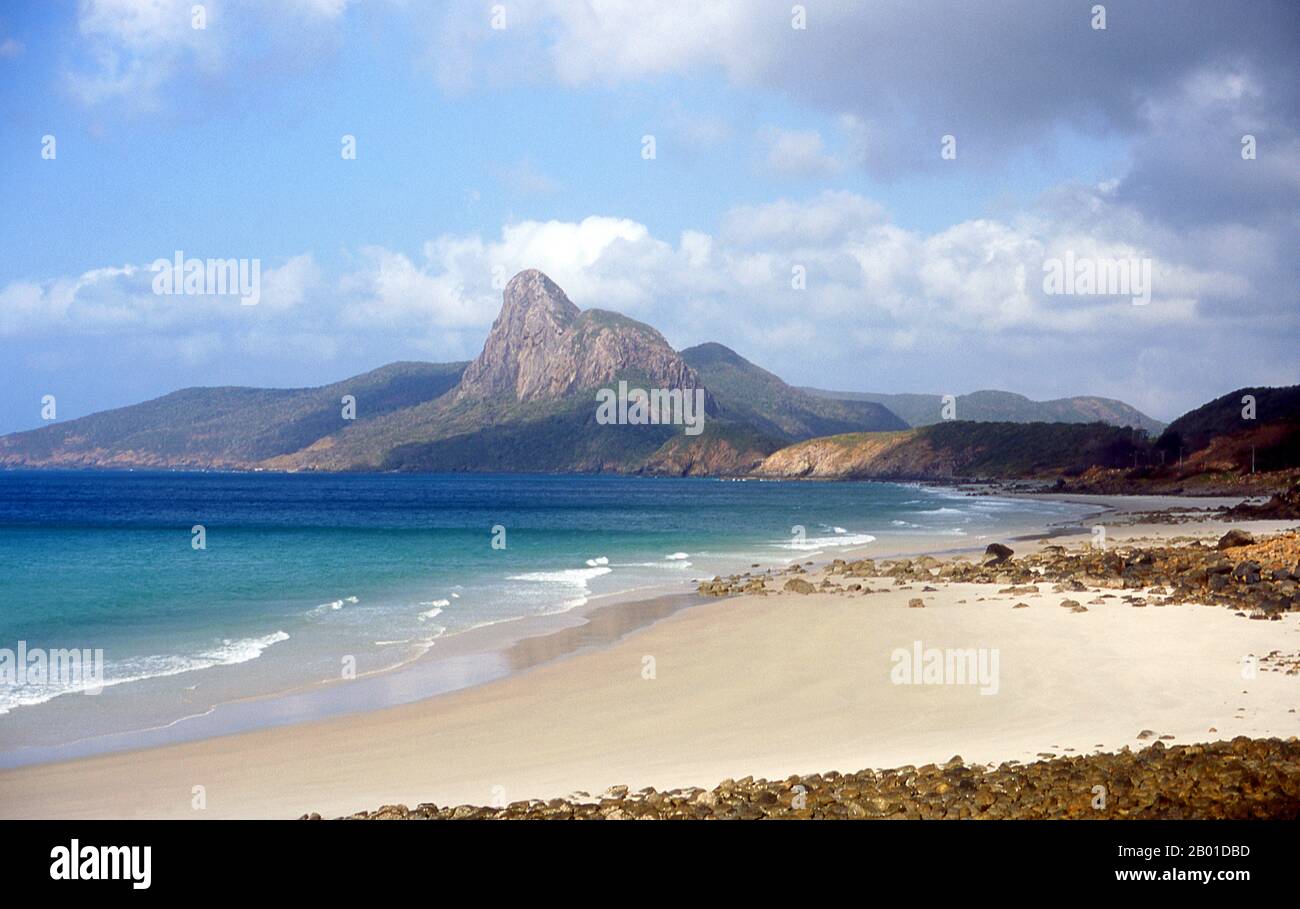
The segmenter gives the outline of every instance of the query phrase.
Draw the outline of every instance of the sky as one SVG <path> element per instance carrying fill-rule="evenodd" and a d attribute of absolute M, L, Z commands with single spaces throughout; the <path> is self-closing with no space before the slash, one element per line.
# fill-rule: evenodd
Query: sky
<path fill-rule="evenodd" d="M 1163 420 L 1240 386 L 1296 384 L 1300 368 L 1300 4 L 1288 2 L 871 1 L 523 0 L 502 3 L 387 0 L 86 0 L 0 1 L 0 433 L 42 426 L 47 394 L 64 420 L 197 385 L 321 385 L 398 360 L 464 361 L 476 355 L 500 307 L 503 282 L 524 267 L 545 270 L 579 307 L 614 309 L 656 326 L 676 348 L 717 340 L 794 384 L 844 390 L 954 394 L 999 387 L 1040 399 L 1085 393 L 1120 398 Z M 261 285 L 256 306 L 225 293 L 156 294 L 154 263 L 184 257 L 257 261 Z M 1050 262 L 1150 264 L 1149 303 L 1124 293 L 1063 292 L 1044 283 Z"/>

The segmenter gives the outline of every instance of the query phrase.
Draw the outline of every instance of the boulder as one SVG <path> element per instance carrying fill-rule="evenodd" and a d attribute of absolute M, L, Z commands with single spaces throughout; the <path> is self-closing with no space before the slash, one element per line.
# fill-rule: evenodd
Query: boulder
<path fill-rule="evenodd" d="M 986 548 L 984 555 L 984 560 L 985 564 L 999 564 L 1008 560 L 1015 552 L 1009 547 L 999 543 L 991 543 Z"/>
<path fill-rule="evenodd" d="M 1217 549 L 1222 550 L 1234 547 L 1250 545 L 1256 543 L 1253 535 L 1248 532 L 1234 528 L 1223 535 L 1219 540 L 1216 546 Z"/>
<path fill-rule="evenodd" d="M 1251 561 L 1244 561 L 1234 568 L 1233 573 L 1234 579 L 1247 584 L 1256 584 L 1260 582 L 1261 576 L 1261 568 L 1258 563 Z"/>

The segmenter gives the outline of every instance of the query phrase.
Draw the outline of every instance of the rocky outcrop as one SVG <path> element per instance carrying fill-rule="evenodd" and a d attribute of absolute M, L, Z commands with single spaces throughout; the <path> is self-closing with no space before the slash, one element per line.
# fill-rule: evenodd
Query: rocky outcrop
<path fill-rule="evenodd" d="M 1227 510 L 1222 517 L 1226 520 L 1236 520 L 1240 519 L 1253 520 L 1278 519 L 1288 520 L 1300 517 L 1300 481 L 1288 489 L 1276 493 L 1265 502 L 1260 504 L 1243 503 Z"/>
<path fill-rule="evenodd" d="M 580 311 L 556 284 L 539 271 L 529 270 L 515 275 L 505 288 L 502 308 L 478 357 L 467 367 L 457 390 L 457 397 L 511 395 L 521 400 L 553 395 L 560 390 L 548 386 L 550 371 L 547 364 L 568 344 L 567 332 L 580 315 Z"/>
<path fill-rule="evenodd" d="M 795 478 L 842 478 L 902 476 L 914 476 L 918 470 L 935 471 L 940 466 L 933 461 L 925 465 L 913 458 L 899 457 L 901 451 L 915 449 L 916 430 L 890 433 L 853 434 L 808 440 L 776 451 L 755 468 L 754 474 L 764 477 Z"/>
<path fill-rule="evenodd" d="M 469 365 L 456 392 L 457 400 L 502 397 L 519 401 L 554 400 L 584 390 L 600 388 L 626 375 L 647 383 L 645 387 L 693 389 L 701 385 L 697 376 L 655 328 L 614 313 L 600 310 L 580 311 L 557 285 L 541 272 L 531 268 L 514 276 L 505 289 L 502 311 L 493 325 L 480 355 Z"/>
<path fill-rule="evenodd" d="M 388 805 L 351 816 L 356 819 L 386 820 L 535 819 L 557 820 L 834 819 L 1293 819 L 1300 817 L 1300 744 L 1295 740 L 1240 738 L 1212 743 L 1168 746 L 1158 740 L 1142 750 L 1060 757 L 1049 754 L 1028 765 L 1014 760 L 997 765 L 968 764 L 958 755 L 943 763 L 887 769 L 793 775 L 783 780 L 726 779 L 710 790 L 697 788 L 631 790 L 627 785 L 612 786 L 600 794 L 515 802 L 503 807 L 418 805 Z M 1097 780 L 1106 780 L 1107 798 L 1099 806 L 1093 790 Z M 299 820 L 320 820 L 320 814 L 309 814 Z"/>
<path fill-rule="evenodd" d="M 871 566 L 875 574 L 902 582 L 994 583 L 1013 586 L 1002 593 L 1028 592 L 1029 586 L 1051 581 L 1056 592 L 1084 592 L 1093 588 L 1131 591 L 1122 600 L 1134 607 L 1191 604 L 1224 605 L 1247 619 L 1278 620 L 1282 613 L 1300 611 L 1300 534 L 1285 533 L 1222 549 L 1205 545 L 1095 548 L 1088 546 L 1072 551 L 1059 546 L 1047 546 L 1040 552 L 976 564 L 959 558 L 943 562 L 903 559 Z M 855 562 L 843 566 L 831 565 L 831 573 L 845 573 L 854 576 Z"/>

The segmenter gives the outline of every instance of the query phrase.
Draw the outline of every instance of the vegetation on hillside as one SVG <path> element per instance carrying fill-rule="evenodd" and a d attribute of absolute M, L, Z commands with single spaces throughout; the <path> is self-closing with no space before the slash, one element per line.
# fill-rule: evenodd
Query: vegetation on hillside
<path fill-rule="evenodd" d="M 1300 386 L 1283 387 L 1246 387 L 1226 394 L 1183 415 L 1170 424 L 1155 444 L 1165 464 L 1173 466 L 1191 457 L 1195 463 L 1211 463 L 1248 466 L 1252 457 L 1255 470 L 1276 470 L 1300 465 Z"/>
<path fill-rule="evenodd" d="M 1004 391 L 984 390 L 955 396 L 955 420 L 989 422 L 1106 423 L 1143 429 L 1154 435 L 1164 429 L 1164 424 L 1144 414 L 1122 401 L 1094 396 L 1079 396 L 1042 401 L 1034 401 L 1022 395 Z M 942 395 L 912 393 L 892 394 L 841 392 L 804 389 L 814 395 L 836 399 L 881 403 L 913 427 L 935 424 L 943 421 L 944 404 Z"/>
<path fill-rule="evenodd" d="M 681 351 L 682 357 L 696 372 L 718 401 L 722 415 L 736 422 L 747 423 L 760 432 L 785 441 L 794 441 L 820 436 L 859 431 L 886 431 L 906 428 L 906 423 L 884 406 L 868 401 L 843 401 L 817 397 L 787 384 L 778 377 L 752 363 L 721 344 L 707 343 Z"/>
<path fill-rule="evenodd" d="M 246 466 L 301 449 L 354 423 L 364 424 L 388 414 L 443 395 L 456 384 L 466 364 L 399 362 L 343 381 L 315 388 L 267 389 L 236 387 L 189 388 L 137 405 L 120 408 L 0 438 L 0 464 L 47 461 L 70 466 L 105 466 L 119 463 L 154 464 L 161 466 Z M 356 401 L 355 421 L 344 420 L 342 396 L 351 395 Z"/>

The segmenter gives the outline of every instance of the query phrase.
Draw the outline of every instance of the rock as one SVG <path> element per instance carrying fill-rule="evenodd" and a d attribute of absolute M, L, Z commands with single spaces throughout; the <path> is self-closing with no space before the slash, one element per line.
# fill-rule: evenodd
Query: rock
<path fill-rule="evenodd" d="M 1293 782 L 1300 777 L 1300 740 L 1245 738 L 1194 745 L 1165 745 L 1171 736 L 1163 735 L 1139 752 L 1123 746 L 1117 752 L 1055 757 L 1054 751 L 1042 751 L 1034 763 L 1007 761 L 995 767 L 965 764 L 957 755 L 942 765 L 795 776 L 779 781 L 747 778 L 723 781 L 714 791 L 642 789 L 635 797 L 597 805 L 563 799 L 519 801 L 506 808 L 465 806 L 441 809 L 429 802 L 412 811 L 398 804 L 352 815 L 357 819 L 667 819 L 755 819 L 765 817 L 951 819 L 982 818 L 1064 819 L 1093 818 L 1170 819 L 1294 819 L 1299 803 Z M 1105 808 L 1091 808 L 1091 786 L 1103 779 L 1109 792 Z M 1144 739 L 1156 738 L 1151 730 L 1143 730 Z"/>
<path fill-rule="evenodd" d="M 1014 550 L 1000 543 L 991 543 L 986 548 L 984 555 L 984 564 L 1000 564 L 1006 561 L 1014 554 Z"/>
<path fill-rule="evenodd" d="M 1238 564 L 1233 570 L 1232 575 L 1234 579 L 1242 583 L 1249 584 L 1256 584 L 1260 582 L 1261 574 L 1261 568 L 1258 563 L 1251 561 L 1245 561 Z"/>
<path fill-rule="evenodd" d="M 488 398 L 504 395 L 519 401 L 554 398 L 578 388 L 596 387 L 627 371 L 646 376 L 647 387 L 696 388 L 701 384 L 696 373 L 657 332 L 646 332 L 625 320 L 607 319 L 597 310 L 581 311 L 554 282 L 541 272 L 531 268 L 515 275 L 504 288 L 502 309 L 485 342 L 482 352 L 465 370 L 455 393 L 457 400 Z M 706 395 L 706 411 L 711 412 L 715 406 L 710 395 Z"/>
<path fill-rule="evenodd" d="M 1254 544 L 1255 540 L 1251 533 L 1238 529 L 1232 529 L 1226 533 L 1221 537 L 1216 545 L 1217 550 L 1222 550 L 1235 547 L 1250 545 Z"/>
<path fill-rule="evenodd" d="M 921 598 L 911 598 L 908 603 L 908 608 L 924 608 L 925 604 Z"/>
<path fill-rule="evenodd" d="M 792 578 L 786 582 L 783 589 L 803 595 L 811 594 L 815 592 L 815 588 L 813 584 L 801 578 Z"/>
<path fill-rule="evenodd" d="M 1296 482 L 1290 489 L 1274 494 L 1268 501 L 1261 505 L 1243 503 L 1227 510 L 1222 517 L 1227 520 L 1245 519 L 1249 520 L 1272 519 L 1289 519 L 1300 518 L 1300 482 Z"/>

